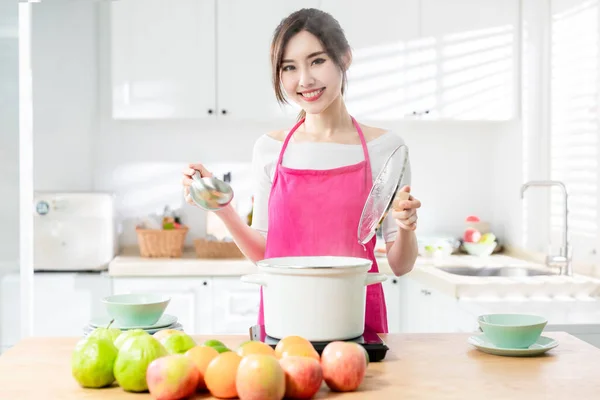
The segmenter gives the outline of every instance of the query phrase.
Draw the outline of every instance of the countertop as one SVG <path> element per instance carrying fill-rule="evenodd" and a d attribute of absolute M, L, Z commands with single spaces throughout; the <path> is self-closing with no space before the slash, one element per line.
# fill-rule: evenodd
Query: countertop
<path fill-rule="evenodd" d="M 458 254 L 441 257 L 418 257 L 412 271 L 407 275 L 421 283 L 455 298 L 504 297 L 517 294 L 524 297 L 539 296 L 594 296 L 600 293 L 600 279 L 579 274 L 572 276 L 487 277 L 462 276 L 442 271 L 437 267 L 525 267 L 537 269 L 547 268 L 542 264 L 506 254 L 497 254 L 487 257 L 481 257 Z M 180 258 L 142 258 L 135 250 L 129 249 L 110 262 L 107 273 L 112 277 L 155 277 L 206 276 L 239 276 L 258 272 L 258 268 L 250 261 L 244 258 L 236 259 L 200 259 L 192 252 L 187 252 Z M 380 272 L 393 276 L 393 274 L 385 257 L 377 257 Z"/>
<path fill-rule="evenodd" d="M 560 332 L 547 332 L 543 335 L 559 340 L 559 346 L 542 356 L 527 358 L 500 357 L 482 353 L 467 343 L 468 334 L 391 334 L 382 336 L 390 349 L 382 362 L 369 364 L 366 378 L 357 392 L 334 394 L 324 386 L 315 398 L 358 399 L 425 399 L 430 400 L 459 399 L 464 400 L 479 399 L 565 399 L 569 397 L 580 399 L 596 399 L 600 390 L 600 381 L 597 376 L 597 367 L 600 363 L 600 350 L 570 335 Z M 141 399 L 150 398 L 150 394 L 139 394 L 127 393 L 117 386 L 103 389 L 81 389 L 70 374 L 70 355 L 78 338 L 57 338 L 36 337 L 23 340 L 0 356 L 0 399 L 60 399 L 64 400 L 97 399 Z M 233 348 L 246 340 L 247 336 L 211 336 Z M 199 343 L 209 337 L 193 336 Z M 195 398 L 212 398 L 206 395 L 199 395 Z"/>

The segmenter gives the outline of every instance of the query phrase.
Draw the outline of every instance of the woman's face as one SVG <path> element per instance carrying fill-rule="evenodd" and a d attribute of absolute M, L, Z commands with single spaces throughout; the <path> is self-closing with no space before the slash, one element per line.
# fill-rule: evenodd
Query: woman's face
<path fill-rule="evenodd" d="M 288 98 L 296 103 L 309 114 L 318 114 L 325 110 L 341 93 L 342 80 L 343 76 L 341 71 L 328 55 L 318 39 L 308 31 L 302 31 L 291 38 L 285 49 L 281 66 L 281 82 Z"/>

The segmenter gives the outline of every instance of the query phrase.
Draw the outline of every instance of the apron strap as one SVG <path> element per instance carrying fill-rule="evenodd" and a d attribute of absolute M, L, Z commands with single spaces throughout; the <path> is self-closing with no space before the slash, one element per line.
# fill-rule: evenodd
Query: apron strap
<path fill-rule="evenodd" d="M 280 152 L 277 164 L 277 166 L 281 165 L 284 153 L 291 138 L 293 134 L 298 128 L 300 126 L 304 123 L 305 119 L 306 118 L 303 118 L 299 121 L 298 121 L 290 131 L 286 137 L 282 146 L 282 148 Z"/>
<path fill-rule="evenodd" d="M 355 118 L 351 116 L 352 121 L 359 135 L 360 140 L 363 151 L 364 158 L 366 162 L 367 182 L 372 181 L 372 173 L 370 159 L 368 151 L 368 147 L 363 132 Z M 282 165 L 283 156 L 286 149 L 291 138 L 294 133 L 304 122 L 306 118 L 303 118 L 295 124 L 286 137 L 282 146 L 276 166 Z"/>

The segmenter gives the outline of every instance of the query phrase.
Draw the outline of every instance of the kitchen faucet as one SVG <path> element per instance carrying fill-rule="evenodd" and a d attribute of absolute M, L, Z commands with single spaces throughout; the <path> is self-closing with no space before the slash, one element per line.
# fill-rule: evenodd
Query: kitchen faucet
<path fill-rule="evenodd" d="M 541 181 L 531 181 L 527 182 L 521 186 L 521 197 L 523 200 L 525 191 L 532 186 L 537 186 L 546 187 L 557 186 L 562 190 L 564 199 L 564 218 L 563 245 L 560 250 L 559 255 L 548 254 L 546 257 L 546 266 L 551 267 L 556 267 L 560 268 L 560 275 L 572 276 L 571 254 L 569 254 L 568 231 L 568 195 L 566 187 L 561 181 L 545 180 Z"/>

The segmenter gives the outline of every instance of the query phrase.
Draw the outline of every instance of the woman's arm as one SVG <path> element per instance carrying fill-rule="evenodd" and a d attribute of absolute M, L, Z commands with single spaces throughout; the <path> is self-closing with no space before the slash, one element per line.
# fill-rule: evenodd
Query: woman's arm
<path fill-rule="evenodd" d="M 255 263 L 264 258 L 265 250 L 266 240 L 262 234 L 248 225 L 230 205 L 214 213 L 223 221 L 232 236 L 234 241 L 246 257 Z"/>

